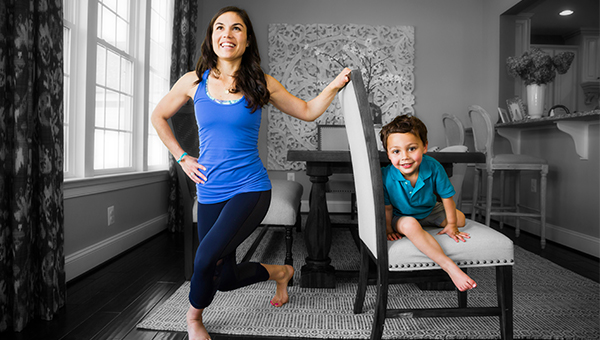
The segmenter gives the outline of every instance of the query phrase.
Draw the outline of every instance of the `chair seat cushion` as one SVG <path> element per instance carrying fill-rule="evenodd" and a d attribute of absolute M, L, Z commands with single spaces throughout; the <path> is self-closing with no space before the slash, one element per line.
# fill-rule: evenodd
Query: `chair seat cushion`
<path fill-rule="evenodd" d="M 436 227 L 424 227 L 424 229 L 432 235 L 440 245 L 446 255 L 460 267 L 481 267 L 503 265 L 514 265 L 514 249 L 513 242 L 507 237 L 501 233 L 480 223 L 467 219 L 466 224 L 460 231 L 469 233 L 471 238 L 458 243 L 447 235 L 436 235 L 443 229 Z M 431 269 L 441 269 L 438 265 L 417 249 L 408 238 L 404 237 L 396 241 L 388 241 L 389 265 L 389 271 L 407 271 Z"/>
<path fill-rule="evenodd" d="M 547 164 L 547 161 L 543 159 L 531 156 L 519 154 L 499 154 L 494 156 L 492 160 L 492 164 L 506 164 L 510 163 L 515 164 Z"/>
<path fill-rule="evenodd" d="M 272 186 L 272 193 L 271 202 L 267 214 L 261 224 L 284 225 L 295 225 L 297 216 L 299 212 L 300 203 L 303 191 L 302 185 L 298 182 L 285 180 L 279 180 L 271 180 Z"/>
<path fill-rule="evenodd" d="M 300 212 L 299 211 L 300 203 L 303 192 L 303 188 L 301 184 L 295 181 L 281 180 L 271 180 L 272 188 L 272 195 L 268 213 L 260 224 L 285 225 L 295 225 L 297 216 Z M 193 223 L 197 223 L 197 199 L 194 199 L 194 203 L 192 211 L 193 217 Z"/>

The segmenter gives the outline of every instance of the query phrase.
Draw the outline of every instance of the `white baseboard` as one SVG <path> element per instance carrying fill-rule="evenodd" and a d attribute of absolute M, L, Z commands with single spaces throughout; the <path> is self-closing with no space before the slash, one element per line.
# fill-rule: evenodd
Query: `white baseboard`
<path fill-rule="evenodd" d="M 576 250 L 596 257 L 600 257 L 600 239 L 595 237 L 578 232 L 562 227 L 548 223 L 546 223 L 546 239 Z M 531 218 L 521 218 L 521 230 L 534 235 L 540 235 L 540 224 L 539 220 Z M 470 218 L 472 209 L 472 200 L 462 201 L 462 210 L 468 218 Z M 509 218 L 508 222 L 512 227 L 515 223 L 510 220 L 514 218 Z M 494 217 L 491 218 L 496 220 Z"/>
<path fill-rule="evenodd" d="M 565 246 L 596 257 L 600 257 L 600 239 L 592 236 L 547 223 L 546 224 L 546 239 Z M 536 235 L 540 235 L 540 223 L 538 220 L 530 218 L 522 218 L 520 225 L 521 230 Z"/>
<path fill-rule="evenodd" d="M 90 246 L 71 254 L 65 255 L 65 269 L 67 282 L 75 278 L 114 257 L 165 229 L 167 224 L 167 214 L 164 214 L 137 226 Z"/>

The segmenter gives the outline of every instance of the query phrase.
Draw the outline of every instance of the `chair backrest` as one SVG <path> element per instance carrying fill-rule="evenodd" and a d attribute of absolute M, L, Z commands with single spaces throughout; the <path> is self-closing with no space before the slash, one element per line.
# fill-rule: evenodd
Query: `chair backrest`
<path fill-rule="evenodd" d="M 185 152 L 194 157 L 198 157 L 199 151 L 199 145 L 198 126 L 196 121 L 194 107 L 191 100 L 180 108 L 178 112 L 169 119 L 175 137 Z"/>
<path fill-rule="evenodd" d="M 452 114 L 444 113 L 442 117 L 446 140 L 447 146 L 460 145 L 464 145 L 465 137 L 465 133 L 464 126 L 458 117 Z"/>
<path fill-rule="evenodd" d="M 366 91 L 360 70 L 354 70 L 351 74 L 352 79 L 339 93 L 342 111 L 344 116 L 351 156 L 357 202 L 359 237 L 375 257 L 382 261 L 387 252 L 387 245 L 385 231 L 385 212 L 380 160 L 375 130 L 369 107 Z"/>
<path fill-rule="evenodd" d="M 198 127 L 195 116 L 195 113 L 192 101 L 188 101 L 175 115 L 168 119 L 176 139 L 185 152 L 189 155 L 197 158 L 199 154 L 199 144 Z M 180 167 L 176 167 L 177 171 L 181 171 L 182 176 L 180 176 L 180 180 L 185 180 L 184 183 L 180 183 L 181 188 L 186 188 L 192 197 L 196 195 L 196 188 L 195 183 L 184 174 Z"/>
<path fill-rule="evenodd" d="M 461 210 L 462 196 L 462 188 L 467 168 L 467 163 L 458 163 L 454 164 L 453 163 L 452 176 L 450 177 L 450 181 L 455 190 L 455 195 L 453 196 L 457 209 Z M 467 152 L 468 150 L 467 146 L 461 145 L 453 145 L 442 149 L 438 152 Z"/>
<path fill-rule="evenodd" d="M 476 151 L 481 152 L 485 154 L 487 163 L 490 164 L 491 160 L 494 156 L 493 152 L 494 132 L 494 128 L 489 115 L 484 109 L 476 105 L 474 105 L 469 108 L 469 115 L 472 125 L 474 137 L 474 143 Z"/>

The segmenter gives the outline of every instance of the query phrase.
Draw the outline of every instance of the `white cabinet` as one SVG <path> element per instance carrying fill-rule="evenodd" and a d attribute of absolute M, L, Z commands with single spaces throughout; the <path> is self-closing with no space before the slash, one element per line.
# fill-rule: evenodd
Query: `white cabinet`
<path fill-rule="evenodd" d="M 582 35 L 582 69 L 582 77 L 581 82 L 596 81 L 600 80 L 600 38 L 597 34 L 595 35 Z"/>
<path fill-rule="evenodd" d="M 566 39 L 567 43 L 574 45 L 578 45 L 580 49 L 579 64 L 579 78 L 578 83 L 580 87 L 577 104 L 577 110 L 584 111 L 592 110 L 600 106 L 599 100 L 600 90 L 599 92 L 600 82 L 600 38 L 598 29 L 586 29 L 582 29 Z"/>

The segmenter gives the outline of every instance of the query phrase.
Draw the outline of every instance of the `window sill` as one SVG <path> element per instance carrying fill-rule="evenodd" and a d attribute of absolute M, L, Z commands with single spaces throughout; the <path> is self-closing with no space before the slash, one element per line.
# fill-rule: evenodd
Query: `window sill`
<path fill-rule="evenodd" d="M 151 171 L 131 173 L 115 175 L 101 176 L 90 178 L 81 178 L 65 179 L 63 184 L 64 194 L 64 200 L 68 199 L 119 190 L 166 181 L 168 181 L 168 170 Z"/>

